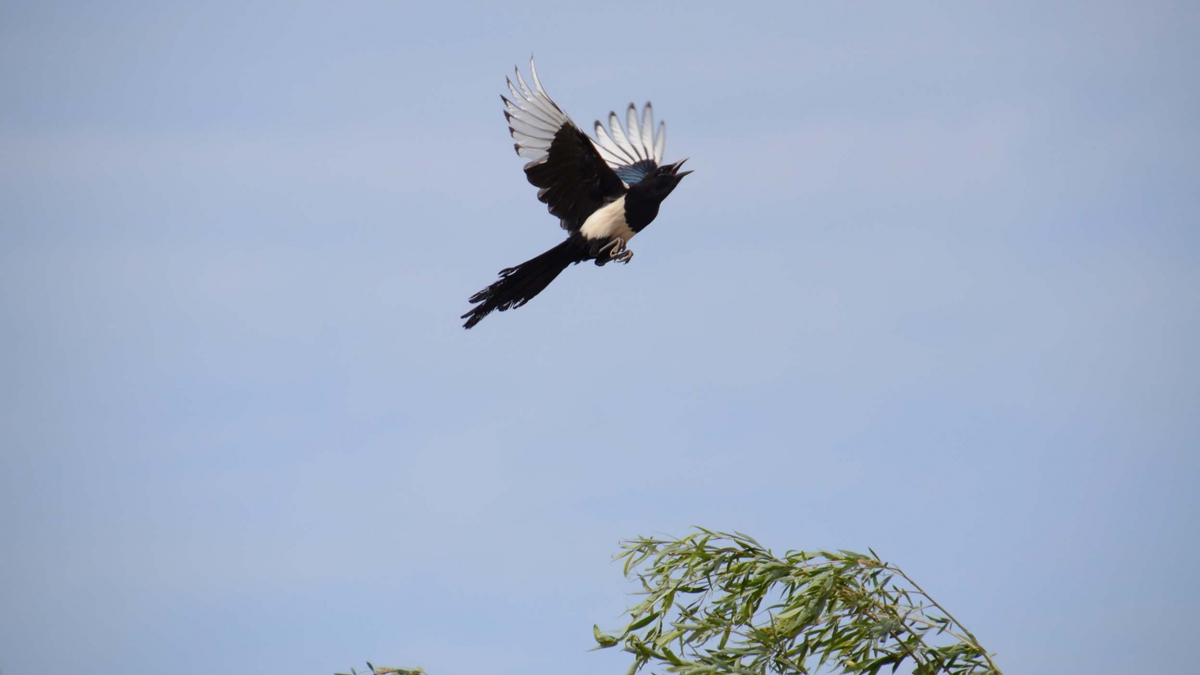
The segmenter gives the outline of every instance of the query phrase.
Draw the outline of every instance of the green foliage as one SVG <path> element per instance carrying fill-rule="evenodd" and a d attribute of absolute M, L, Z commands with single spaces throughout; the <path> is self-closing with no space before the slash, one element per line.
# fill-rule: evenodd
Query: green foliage
<path fill-rule="evenodd" d="M 872 551 L 868 555 L 847 551 L 789 551 L 780 559 L 748 536 L 700 529 L 681 540 L 640 538 L 622 543 L 624 573 L 641 581 L 643 601 L 628 610 L 629 622 L 619 635 L 610 635 L 593 626 L 597 649 L 620 646 L 635 657 L 627 675 L 636 675 L 647 666 L 682 675 L 805 675 L 824 671 L 876 675 L 887 666 L 892 674 L 902 666 L 915 675 L 1002 675 L 994 662 L 972 634 L 898 567 L 884 562 Z M 423 668 L 378 668 L 367 662 L 371 675 L 425 675 Z M 360 675 L 355 669 L 334 675 Z"/>
<path fill-rule="evenodd" d="M 683 539 L 637 539 L 622 543 L 625 575 L 636 574 L 643 588 L 644 601 L 628 610 L 629 622 L 620 635 L 607 635 L 594 628 L 598 649 L 620 645 L 635 657 L 627 675 L 634 675 L 649 664 L 680 675 L 733 675 L 803 674 L 825 670 L 874 675 L 886 666 L 894 673 L 903 663 L 915 675 L 1000 675 L 1000 671 L 973 635 L 898 568 L 882 561 L 873 551 L 868 555 L 845 551 L 789 552 L 780 559 L 746 535 L 699 530 Z"/>
<path fill-rule="evenodd" d="M 400 668 L 377 666 L 372 665 L 368 660 L 367 665 L 372 675 L 427 675 L 421 667 L 411 668 Z M 356 669 L 351 668 L 349 673 L 336 673 L 333 675 L 360 675 Z"/>

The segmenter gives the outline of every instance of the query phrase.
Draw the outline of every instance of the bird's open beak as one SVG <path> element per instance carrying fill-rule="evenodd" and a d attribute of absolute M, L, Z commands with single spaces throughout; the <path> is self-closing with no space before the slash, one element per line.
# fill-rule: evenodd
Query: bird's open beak
<path fill-rule="evenodd" d="M 692 170 L 680 172 L 679 170 L 682 165 L 689 159 L 687 158 L 672 165 L 672 175 L 677 176 L 679 179 L 693 172 Z"/>

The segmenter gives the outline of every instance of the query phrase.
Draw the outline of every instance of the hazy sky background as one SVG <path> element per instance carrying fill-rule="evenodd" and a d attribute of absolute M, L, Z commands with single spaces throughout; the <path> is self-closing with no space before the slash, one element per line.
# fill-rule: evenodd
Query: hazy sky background
<path fill-rule="evenodd" d="M 632 588 L 610 560 L 621 538 L 699 526 L 746 531 L 773 548 L 872 548 L 916 577 L 978 635 L 1008 673 L 1184 672 L 1192 668 L 1200 547 L 1200 140 L 1200 11 L 1195 3 L 541 3 L 57 3 L 0 3 L 0 666 L 5 675 L 40 673 L 326 673 L 363 662 L 425 666 L 432 675 L 624 673 L 626 654 L 590 652 L 592 623 L 616 629 Z M 501 113 L 504 76 L 533 52 L 547 91 L 579 124 L 648 99 L 668 125 L 667 157 L 695 169 L 638 239 L 630 266 L 575 266 L 527 307 L 460 329 L 467 298 L 500 270 L 554 245 L 562 234 L 523 176 Z"/>

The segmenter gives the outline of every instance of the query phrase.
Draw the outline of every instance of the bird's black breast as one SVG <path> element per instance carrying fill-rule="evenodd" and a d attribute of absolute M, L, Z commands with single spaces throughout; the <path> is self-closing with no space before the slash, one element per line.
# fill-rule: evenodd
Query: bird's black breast
<path fill-rule="evenodd" d="M 635 232 L 639 232 L 649 225 L 658 215 L 661 200 L 655 199 L 645 191 L 637 189 L 641 186 L 635 185 L 628 192 L 625 199 L 625 217 L 627 225 Z"/>

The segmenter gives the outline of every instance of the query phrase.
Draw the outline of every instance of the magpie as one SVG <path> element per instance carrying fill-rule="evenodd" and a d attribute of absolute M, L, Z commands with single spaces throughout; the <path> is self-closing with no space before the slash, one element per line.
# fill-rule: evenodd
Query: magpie
<path fill-rule="evenodd" d="M 500 271 L 498 280 L 468 299 L 475 306 L 460 318 L 465 319 L 464 328 L 470 329 L 495 310 L 503 311 L 520 307 L 539 294 L 569 265 L 593 259 L 598 267 L 614 261 L 626 264 L 634 257 L 627 242 L 656 218 L 661 203 L 690 171 L 679 171 L 686 159 L 672 164 L 662 164 L 666 138 L 664 122 L 655 131 L 652 106 L 648 101 L 639 116 L 636 106 L 630 103 L 623 128 L 616 112 L 609 114 L 607 129 L 599 120 L 594 123 L 594 140 L 581 130 L 545 92 L 531 57 L 530 70 L 533 87 L 527 85 L 519 68 L 514 68 L 516 82 L 506 77 L 511 98 L 501 95 L 510 132 L 517 154 L 530 160 L 523 169 L 529 182 L 539 189 L 537 195 L 568 235 L 562 243 L 523 263 Z"/>

